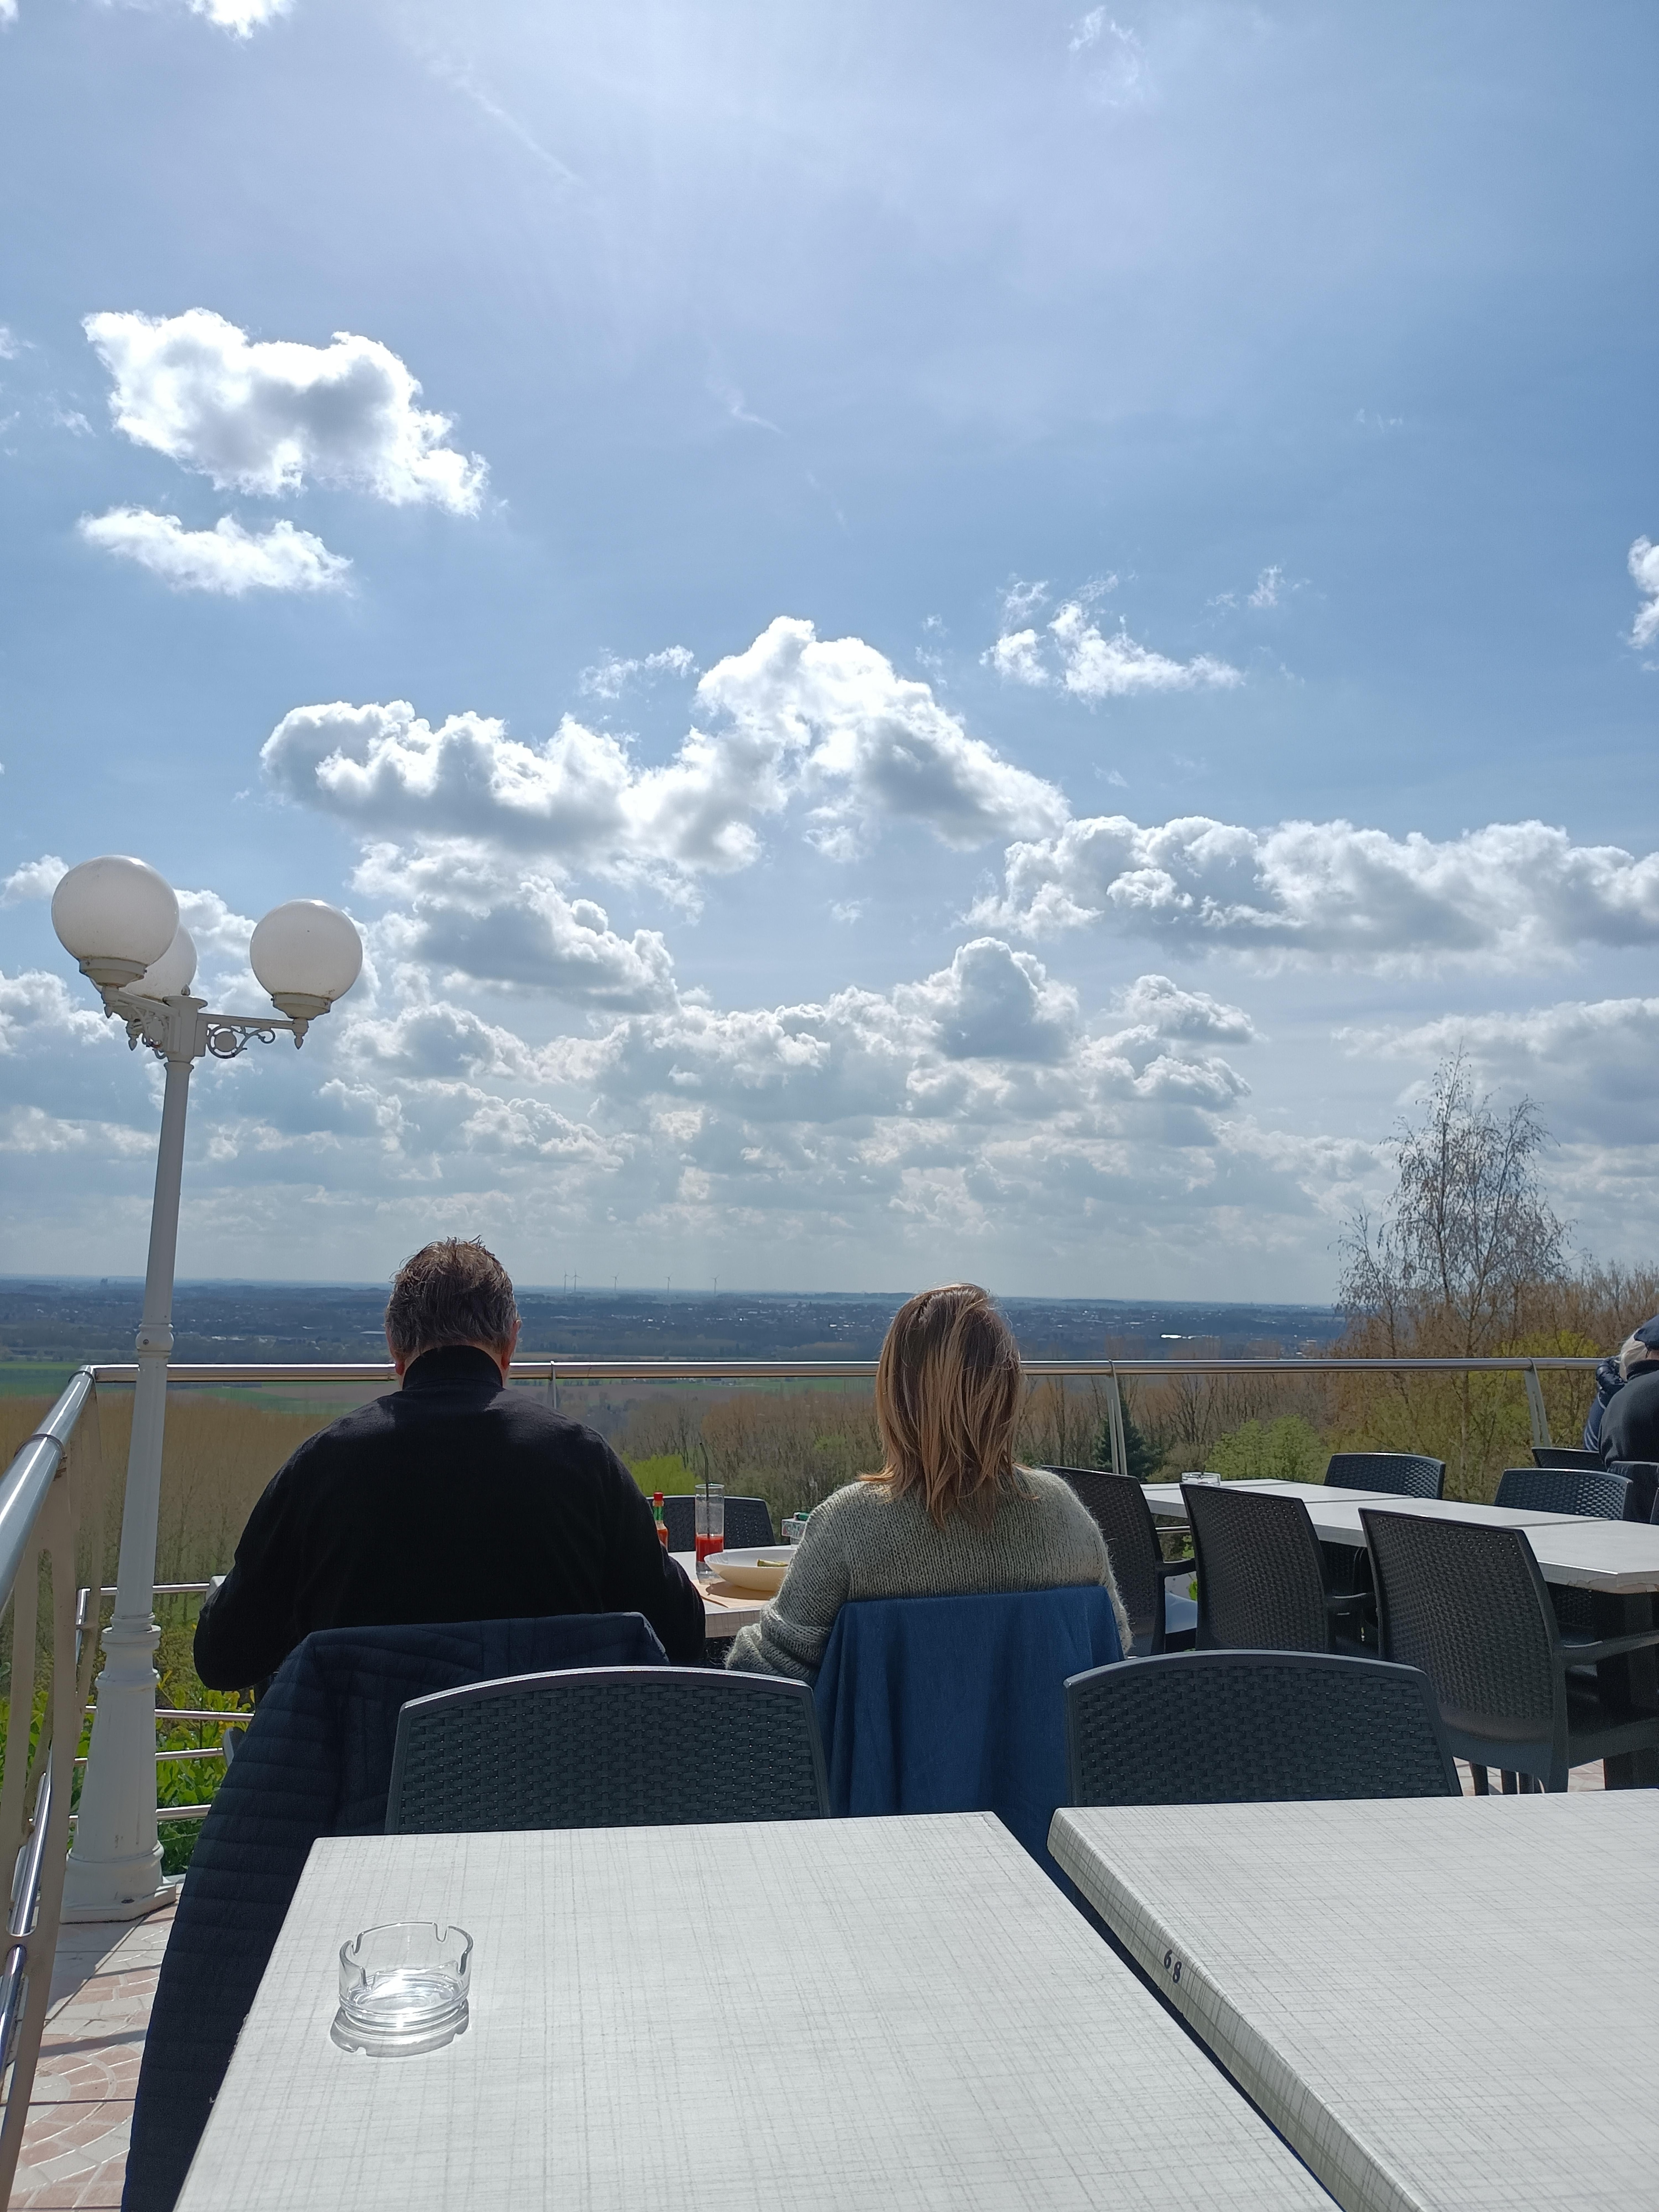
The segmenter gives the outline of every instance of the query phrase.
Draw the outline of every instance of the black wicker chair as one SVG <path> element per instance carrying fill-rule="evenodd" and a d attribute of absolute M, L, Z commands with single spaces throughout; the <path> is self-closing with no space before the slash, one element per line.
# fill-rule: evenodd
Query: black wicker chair
<path fill-rule="evenodd" d="M 1419 1670 L 1368 1660 L 1301 1653 L 1205 1652 L 1153 1658 L 1134 1667 L 1102 1668 L 1073 1677 L 1065 1684 L 1071 1802 L 1079 1806 L 1237 1802 L 1458 1795 L 1459 1779 L 1429 1681 Z"/>
<path fill-rule="evenodd" d="M 1534 1446 L 1532 1449 L 1534 1466 L 1540 1469 L 1572 1468 L 1601 1469 L 1604 1464 L 1600 1453 L 1573 1448 Z"/>
<path fill-rule="evenodd" d="M 727 1497 L 725 1500 L 724 1542 L 732 1548 L 739 1549 L 768 1546 L 778 1541 L 766 1500 L 757 1497 Z"/>
<path fill-rule="evenodd" d="M 1571 1766 L 1637 1751 L 1659 1750 L 1659 1717 L 1634 1717 L 1609 1709 L 1583 1668 L 1659 1644 L 1659 1627 L 1592 1642 L 1561 1631 L 1525 1531 L 1360 1507 L 1376 1577 L 1383 1654 L 1391 1661 L 1421 1668 L 1433 1685 L 1452 1749 L 1474 1767 L 1476 1791 L 1486 1791 L 1489 1765 L 1553 1791 L 1565 1790 Z"/>
<path fill-rule="evenodd" d="M 1438 1498 L 1443 1494 L 1444 1462 L 1422 1455 L 1399 1453 L 1343 1453 L 1332 1455 L 1324 1479 L 1327 1485 L 1402 1496 Z"/>
<path fill-rule="evenodd" d="M 1628 1479 L 1596 1468 L 1543 1465 L 1504 1470 L 1500 1478 L 1494 1502 L 1501 1507 L 1613 1519 L 1626 1518 L 1632 1486 Z M 1582 1638 L 1594 1633 L 1594 1605 L 1590 1592 L 1571 1586 L 1545 1586 L 1562 1630 Z"/>
<path fill-rule="evenodd" d="M 1629 1480 L 1599 1468 L 1542 1465 L 1529 1468 L 1508 1468 L 1501 1474 L 1494 1501 L 1501 1508 L 1554 1512 L 1582 1517 L 1624 1519 L 1631 1486 Z"/>
<path fill-rule="evenodd" d="M 668 1495 L 664 1498 L 664 1515 L 669 1534 L 669 1548 L 674 1552 L 690 1553 L 695 1547 L 695 1495 L 688 1492 Z"/>
<path fill-rule="evenodd" d="M 811 1690 L 800 1681 L 683 1668 L 615 1667 L 544 1673 L 467 1686 L 406 1703 L 399 1715 L 386 1820 L 386 1832 L 460 1832 L 824 1818 L 830 1811 L 824 1763 Z"/>
<path fill-rule="evenodd" d="M 1130 1621 L 1134 1657 L 1192 1647 L 1197 1632 L 1198 1606 L 1182 1589 L 1170 1589 L 1170 1583 L 1189 1583 L 1197 1570 L 1192 1557 L 1170 1562 L 1163 1559 L 1157 1527 L 1139 1480 L 1097 1469 L 1053 1467 L 1048 1471 L 1063 1477 L 1091 1513 L 1104 1537 L 1119 1592 Z"/>
<path fill-rule="evenodd" d="M 1191 1526 L 1198 1568 L 1198 1648 L 1359 1654 L 1358 1640 L 1337 1637 L 1337 1621 L 1359 1625 L 1368 1599 L 1363 1591 L 1334 1595 L 1328 1589 L 1321 1547 L 1302 1499 L 1229 1485 L 1186 1481 L 1182 1486 Z"/>
<path fill-rule="evenodd" d="M 1625 1478 L 1632 1484 L 1624 1516 L 1629 1520 L 1644 1522 L 1659 1517 L 1659 1462 L 1613 1462 L 1608 1463 L 1607 1472 Z"/>

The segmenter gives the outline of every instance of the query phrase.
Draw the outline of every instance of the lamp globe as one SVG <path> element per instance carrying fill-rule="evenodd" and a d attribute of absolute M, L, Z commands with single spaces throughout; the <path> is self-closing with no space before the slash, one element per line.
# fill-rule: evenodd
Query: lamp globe
<path fill-rule="evenodd" d="M 255 927 L 250 945 L 250 959 L 255 975 L 281 1011 L 301 1023 L 316 1018 L 356 983 L 362 964 L 362 944 L 356 927 L 345 915 L 322 901 L 295 899 L 271 909 Z"/>
<path fill-rule="evenodd" d="M 129 986 L 169 951 L 179 926 L 177 897 L 162 876 L 143 861 L 128 856 L 106 855 L 85 861 L 66 872 L 54 891 L 51 910 L 55 933 L 84 972 L 102 989 Z"/>
<path fill-rule="evenodd" d="M 198 957 L 193 941 L 186 929 L 180 924 L 167 950 L 129 987 L 134 995 L 161 1000 L 176 997 L 187 992 L 195 976 Z"/>

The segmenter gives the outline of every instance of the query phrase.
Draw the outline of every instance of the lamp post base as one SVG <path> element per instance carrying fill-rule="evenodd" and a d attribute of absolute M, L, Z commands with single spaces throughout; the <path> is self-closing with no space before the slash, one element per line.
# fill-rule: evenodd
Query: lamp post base
<path fill-rule="evenodd" d="M 149 1862 L 82 1862 L 77 1870 L 66 1869 L 64 1897 L 59 1917 L 63 1923 L 134 1921 L 174 1903 L 183 1886 L 184 1875 L 162 1875 L 160 1847 Z"/>
<path fill-rule="evenodd" d="M 155 1693 L 158 1679 L 152 1662 L 161 1632 L 148 1613 L 117 1618 L 105 1632 L 92 1738 L 76 1821 L 76 1840 L 66 1863 L 62 1911 L 64 1920 L 118 1920 L 143 1917 L 175 1893 L 164 1875 L 156 1826 Z"/>

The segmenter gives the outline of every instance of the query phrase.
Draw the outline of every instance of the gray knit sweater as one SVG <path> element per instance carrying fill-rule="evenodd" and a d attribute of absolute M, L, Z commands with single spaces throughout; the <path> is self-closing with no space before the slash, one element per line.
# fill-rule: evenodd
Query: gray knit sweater
<path fill-rule="evenodd" d="M 1064 1480 L 1045 1470 L 1019 1468 L 1014 1490 L 1002 1499 L 993 1519 L 982 1527 L 953 1514 L 942 1530 L 933 1525 L 915 1490 L 895 1498 L 882 1483 L 854 1482 L 832 1494 L 812 1512 L 780 1590 L 756 1626 L 744 1628 L 733 1638 L 726 1664 L 735 1669 L 814 1680 L 840 1607 L 855 1600 L 1006 1592 L 1099 1583 L 1111 1591 L 1123 1651 L 1130 1649 L 1130 1632 L 1097 1524 Z"/>

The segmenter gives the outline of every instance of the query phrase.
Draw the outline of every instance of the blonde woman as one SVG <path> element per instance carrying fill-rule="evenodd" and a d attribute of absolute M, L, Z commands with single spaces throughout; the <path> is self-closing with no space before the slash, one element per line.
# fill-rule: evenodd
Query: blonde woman
<path fill-rule="evenodd" d="M 1007 1323 L 979 1286 L 961 1283 L 924 1292 L 907 1302 L 889 1327 L 875 1381 L 875 1412 L 885 1464 L 838 1491 L 813 1510 L 781 1588 L 757 1625 L 738 1632 L 727 1662 L 732 1668 L 814 1680 L 842 1606 L 858 1600 L 981 1594 L 1099 1584 L 1110 1590 L 1124 1652 L 1131 1636 L 1097 1524 L 1060 1476 L 1015 1465 L 1013 1447 L 1024 1383 L 1018 1352 Z"/>

